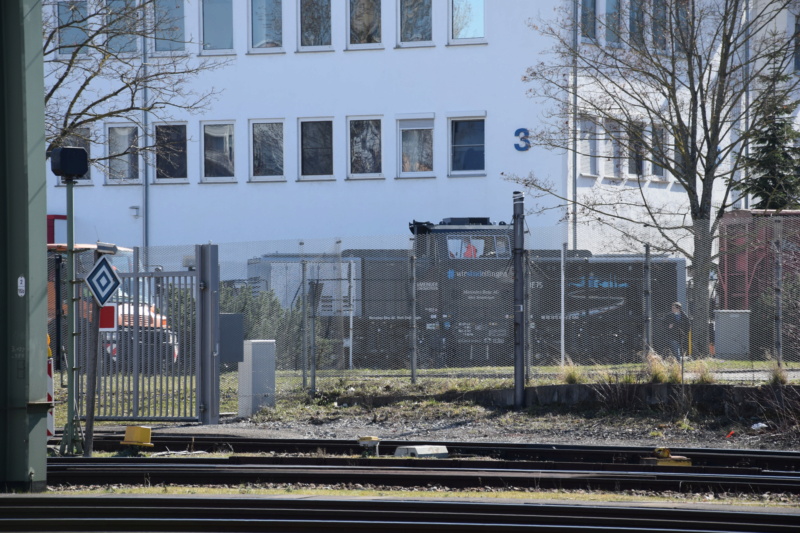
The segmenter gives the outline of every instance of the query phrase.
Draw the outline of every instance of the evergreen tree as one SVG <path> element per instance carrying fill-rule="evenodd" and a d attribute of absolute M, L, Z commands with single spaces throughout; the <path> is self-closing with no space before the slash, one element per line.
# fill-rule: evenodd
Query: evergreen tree
<path fill-rule="evenodd" d="M 798 141 L 800 133 L 795 127 L 794 114 L 800 102 L 796 100 L 791 100 L 786 92 L 773 90 L 777 85 L 787 83 L 790 76 L 774 71 L 762 80 L 762 90 L 768 91 L 767 96 L 762 100 L 761 125 L 754 134 L 752 142 L 752 152 L 745 160 L 744 168 L 747 172 L 747 177 L 732 186 L 744 194 L 749 194 L 757 199 L 754 208 L 777 210 L 797 207 L 800 196 L 800 148 Z"/>

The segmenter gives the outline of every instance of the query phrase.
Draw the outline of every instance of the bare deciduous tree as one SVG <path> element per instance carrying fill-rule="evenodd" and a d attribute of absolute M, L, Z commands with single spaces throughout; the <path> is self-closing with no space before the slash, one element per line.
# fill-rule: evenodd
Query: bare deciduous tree
<path fill-rule="evenodd" d="M 101 125 L 114 120 L 135 125 L 138 129 L 133 142 L 121 153 L 90 157 L 91 164 L 109 170 L 108 159 L 117 156 L 151 152 L 155 145 L 141 141 L 148 120 L 166 121 L 172 118 L 174 113 L 196 113 L 206 110 L 221 90 L 192 84 L 200 74 L 225 66 L 228 59 L 199 57 L 190 50 L 192 39 L 183 31 L 183 1 L 169 0 L 44 0 L 43 5 L 43 53 L 45 61 L 45 121 L 48 152 L 67 143 L 87 146 L 105 141 Z"/>
<path fill-rule="evenodd" d="M 797 0 L 606 0 L 607 13 L 575 18 L 570 3 L 565 2 L 554 21 L 530 22 L 534 30 L 553 43 L 545 60 L 529 68 L 524 78 L 533 85 L 528 95 L 544 103 L 546 112 L 529 138 L 534 145 L 569 152 L 583 165 L 576 194 L 535 174 L 513 178 L 533 190 L 533 196 L 556 197 L 571 220 L 608 228 L 624 251 L 641 250 L 641 243 L 648 242 L 657 250 L 684 255 L 691 260 L 694 283 L 691 291 L 695 353 L 706 353 L 708 347 L 709 279 L 713 269 L 714 240 L 721 217 L 736 199 L 732 187 L 741 174 L 749 141 L 769 118 L 760 102 L 769 94 L 792 94 L 800 82 L 797 75 L 783 83 L 765 83 L 772 68 L 782 73 L 793 66 L 794 36 L 787 29 L 787 15 L 794 16 Z"/>

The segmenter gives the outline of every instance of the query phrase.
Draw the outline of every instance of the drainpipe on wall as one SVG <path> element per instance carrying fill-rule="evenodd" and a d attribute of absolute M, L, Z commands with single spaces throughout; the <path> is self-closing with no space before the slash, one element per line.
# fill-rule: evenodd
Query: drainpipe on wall
<path fill-rule="evenodd" d="M 142 199 L 142 206 L 143 210 L 142 221 L 142 245 L 144 268 L 145 272 L 149 270 L 149 183 L 150 175 L 148 162 L 145 159 L 143 180 Z M 143 146 L 148 146 L 149 134 L 149 112 L 147 108 L 149 97 L 147 81 L 143 88 L 142 98 L 143 102 L 142 120 L 143 126 Z M 147 38 L 143 34 L 142 39 L 142 69 L 145 79 L 147 79 L 148 69 Z"/>
<path fill-rule="evenodd" d="M 579 15 L 578 0 L 573 0 L 573 63 L 572 126 L 573 130 L 572 137 L 572 197 L 573 249 L 577 251 L 577 224 L 578 220 L 577 211 L 577 105 L 578 101 L 577 94 L 578 55 Z"/>

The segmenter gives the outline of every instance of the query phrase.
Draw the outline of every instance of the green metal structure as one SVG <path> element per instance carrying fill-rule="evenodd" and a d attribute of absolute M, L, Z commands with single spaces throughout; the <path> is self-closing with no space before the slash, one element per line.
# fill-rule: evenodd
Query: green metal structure
<path fill-rule="evenodd" d="M 46 265 L 46 197 L 42 37 L 42 8 L 40 0 L 1 0 L 0 5 L 0 281 L 0 413 L 0 491 L 43 491 L 46 487 L 47 348 L 46 333 L 47 308 Z"/>

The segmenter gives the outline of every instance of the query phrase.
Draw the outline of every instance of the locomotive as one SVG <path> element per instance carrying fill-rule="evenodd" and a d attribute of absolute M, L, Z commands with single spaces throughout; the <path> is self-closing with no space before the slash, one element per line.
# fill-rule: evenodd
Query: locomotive
<path fill-rule="evenodd" d="M 487 218 L 447 218 L 438 223 L 412 221 L 408 226 L 414 236 L 412 249 L 347 249 L 337 256 L 317 257 L 305 273 L 315 295 L 310 308 L 318 321 L 337 321 L 341 326 L 325 330 L 341 332 L 351 367 L 408 368 L 413 356 L 418 368 L 447 368 L 513 365 L 513 292 L 515 275 L 512 262 L 513 226 L 492 222 Z M 565 290 L 563 295 L 564 349 L 574 363 L 628 363 L 644 350 L 648 317 L 653 317 L 652 344 L 658 351 L 667 345 L 659 322 L 674 301 L 686 302 L 685 260 L 660 256 L 649 259 L 650 294 L 647 298 L 645 256 L 626 255 L 595 255 L 585 250 L 567 251 L 564 269 Z M 524 249 L 527 358 L 530 365 L 556 364 L 561 358 L 562 313 L 561 250 Z M 265 255 L 247 262 L 251 288 L 295 295 L 282 303 L 286 308 L 295 305 L 298 292 L 282 289 L 290 279 L 300 280 L 299 256 Z"/>

